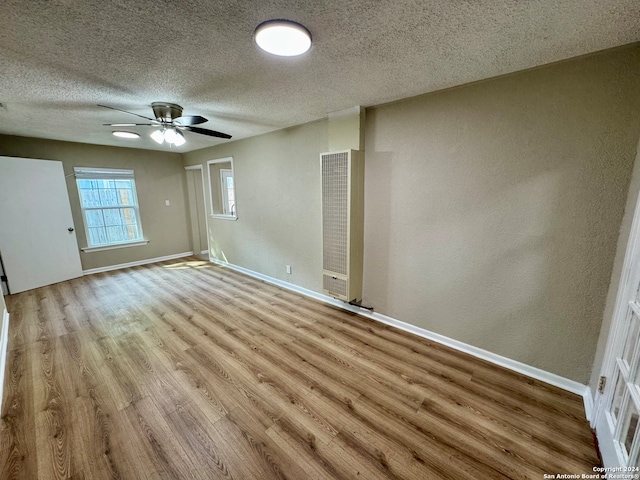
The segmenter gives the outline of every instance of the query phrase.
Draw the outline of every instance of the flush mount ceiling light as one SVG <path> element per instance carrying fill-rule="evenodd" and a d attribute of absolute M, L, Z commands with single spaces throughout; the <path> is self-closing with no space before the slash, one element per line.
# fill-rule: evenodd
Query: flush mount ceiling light
<path fill-rule="evenodd" d="M 260 48 L 269 53 L 280 56 L 298 56 L 308 51 L 311 46 L 311 36 L 309 31 L 303 26 L 297 23 L 286 20 L 271 20 L 262 23 L 256 28 L 254 36 L 256 42 Z"/>
<path fill-rule="evenodd" d="M 135 139 L 140 137 L 140 135 L 134 132 L 124 131 L 113 131 L 112 134 L 117 137 L 131 139 Z"/>
<path fill-rule="evenodd" d="M 153 140 L 159 144 L 161 144 L 165 142 L 171 145 L 181 146 L 187 142 L 184 136 L 180 131 L 174 128 L 167 128 L 163 130 L 156 130 L 150 135 Z"/>

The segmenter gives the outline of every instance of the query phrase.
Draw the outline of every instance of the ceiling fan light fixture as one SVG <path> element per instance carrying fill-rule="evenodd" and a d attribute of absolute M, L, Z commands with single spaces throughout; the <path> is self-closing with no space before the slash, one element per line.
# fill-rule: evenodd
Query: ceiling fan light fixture
<path fill-rule="evenodd" d="M 175 137 L 174 144 L 179 147 L 180 146 L 186 143 L 186 140 L 183 134 L 179 130 L 175 130 Z"/>
<path fill-rule="evenodd" d="M 167 143 L 172 144 L 174 144 L 176 140 L 177 134 L 176 135 L 176 130 L 172 128 L 169 128 L 164 131 L 164 139 Z"/>
<path fill-rule="evenodd" d="M 98 106 L 143 118 L 151 123 L 135 123 L 103 124 L 112 127 L 136 126 L 154 127 L 154 131 L 150 135 L 153 140 L 160 145 L 166 142 L 170 145 L 182 146 L 187 142 L 182 131 L 186 130 L 197 134 L 231 140 L 232 136 L 224 133 L 195 126 L 207 122 L 207 118 L 197 115 L 182 116 L 183 109 L 180 105 L 164 102 L 153 102 L 152 106 L 154 113 L 154 118 L 149 117 L 117 108 L 99 104 Z M 117 132 L 126 132 L 123 130 L 116 130 L 113 135 L 123 136 L 127 138 L 138 138 L 140 135 L 134 132 L 116 133 Z"/>
<path fill-rule="evenodd" d="M 300 55 L 308 51 L 311 46 L 311 34 L 304 26 L 295 22 L 287 20 L 270 20 L 260 24 L 256 29 L 254 35 L 255 42 L 263 50 L 274 55 L 287 57 Z"/>
<path fill-rule="evenodd" d="M 136 139 L 140 137 L 138 133 L 126 131 L 112 131 L 112 134 L 117 137 L 121 138 L 132 139 Z"/>
<path fill-rule="evenodd" d="M 156 143 L 161 144 L 163 143 L 165 139 L 164 134 L 161 130 L 155 130 L 150 136 Z"/>

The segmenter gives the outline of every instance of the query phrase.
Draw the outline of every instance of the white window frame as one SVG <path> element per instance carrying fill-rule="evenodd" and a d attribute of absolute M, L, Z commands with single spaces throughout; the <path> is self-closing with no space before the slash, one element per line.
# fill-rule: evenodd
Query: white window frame
<path fill-rule="evenodd" d="M 210 215 L 211 218 L 236 221 L 238 219 L 237 208 L 238 199 L 237 198 L 237 189 L 233 157 L 226 157 L 213 160 L 210 160 L 206 162 L 207 167 L 209 199 Z M 213 180 L 211 172 L 211 164 L 230 163 L 234 186 L 234 208 L 232 212 L 226 213 L 213 213 L 216 211 L 212 185 L 213 181 L 219 182 L 220 188 L 221 188 L 220 195 L 221 208 L 218 210 L 225 212 L 226 208 L 222 190 L 222 173 L 220 174 L 220 178 Z"/>
<path fill-rule="evenodd" d="M 125 169 L 111 169 L 87 167 L 74 167 L 74 171 L 84 227 L 87 246 L 80 249 L 84 252 L 94 252 L 121 248 L 145 245 L 150 242 L 144 237 L 135 181 L 134 171 Z M 87 211 L 92 210 L 98 210 L 119 209 L 124 207 L 131 208 L 135 211 L 139 236 L 140 237 L 134 240 L 96 245 L 91 245 L 87 219 Z M 133 201 L 132 205 L 108 207 L 85 207 L 83 204 L 81 190 L 78 180 L 132 180 L 132 186 Z"/>

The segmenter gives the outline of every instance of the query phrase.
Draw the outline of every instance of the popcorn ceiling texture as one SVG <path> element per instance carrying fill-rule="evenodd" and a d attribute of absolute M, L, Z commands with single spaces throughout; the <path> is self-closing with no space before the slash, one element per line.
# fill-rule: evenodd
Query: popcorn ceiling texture
<path fill-rule="evenodd" d="M 98 144 L 167 149 L 151 142 L 144 127 L 131 128 L 144 136 L 133 143 L 114 138 L 102 123 L 133 121 L 134 117 L 96 107 L 99 102 L 150 116 L 152 101 L 168 101 L 184 105 L 186 115 L 199 114 L 210 119 L 203 127 L 226 132 L 239 139 L 323 118 L 329 113 L 356 105 L 371 106 L 525 69 L 640 40 L 640 3 L 636 0 L 574 0 L 558 1 L 485 0 L 469 2 L 363 0 L 335 2 L 310 2 L 277 0 L 105 1 L 100 0 L 32 2 L 4 0 L 0 17 L 0 102 L 6 103 L 6 110 L 0 110 L 0 133 Z M 291 59 L 276 58 L 258 50 L 251 35 L 260 22 L 274 18 L 287 18 L 303 23 L 312 32 L 314 44 L 308 55 Z M 225 141 L 187 133 L 187 144 L 175 151 L 184 152 L 218 144 Z"/>

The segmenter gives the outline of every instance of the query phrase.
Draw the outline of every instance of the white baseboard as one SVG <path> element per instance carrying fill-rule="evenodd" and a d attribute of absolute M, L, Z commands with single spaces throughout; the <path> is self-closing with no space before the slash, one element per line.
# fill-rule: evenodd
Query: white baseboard
<path fill-rule="evenodd" d="M 2 407 L 3 391 L 5 372 L 6 366 L 6 358 L 8 345 L 9 331 L 9 315 L 8 311 L 4 308 L 3 312 L 1 328 L 0 335 L 0 412 L 2 411 Z"/>
<path fill-rule="evenodd" d="M 186 252 L 148 259 L 132 262 L 95 268 L 91 269 L 83 270 L 83 275 L 87 275 L 104 272 L 136 266 L 165 261 L 171 260 L 184 257 L 193 255 L 193 252 L 189 251 L 191 252 Z"/>
<path fill-rule="evenodd" d="M 591 388 L 585 385 L 582 396 L 583 396 L 583 400 L 585 411 L 586 418 L 589 422 L 593 428 L 595 428 L 594 405 L 594 399 L 591 392 Z"/>
<path fill-rule="evenodd" d="M 211 258 L 212 262 L 229 268 L 267 282 L 344 309 L 436 342 L 527 376 L 579 395 L 583 397 L 586 417 L 590 422 L 593 409 L 593 400 L 588 386 L 561 376 L 488 351 L 439 334 L 379 313 L 373 313 L 366 309 L 346 303 L 329 296 L 235 265 L 226 262 Z"/>

